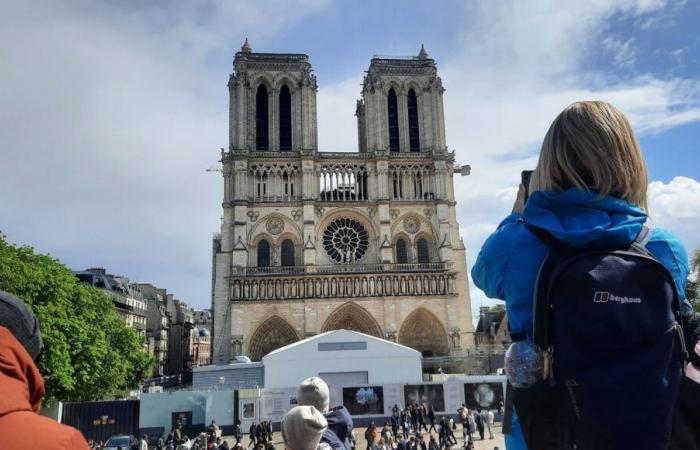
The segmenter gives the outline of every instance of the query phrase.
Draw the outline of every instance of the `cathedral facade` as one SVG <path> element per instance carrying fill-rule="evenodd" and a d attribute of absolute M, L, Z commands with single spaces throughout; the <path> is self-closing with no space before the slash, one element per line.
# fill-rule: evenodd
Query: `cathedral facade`
<path fill-rule="evenodd" d="M 234 70 L 229 79 L 229 148 L 221 154 L 224 180 L 223 217 L 220 237 L 214 240 L 213 269 L 213 363 L 226 364 L 237 355 L 246 355 L 255 361 L 276 348 L 319 333 L 335 329 L 349 329 L 395 341 L 421 351 L 425 357 L 460 354 L 473 345 L 473 330 L 464 245 L 459 235 L 452 179 L 455 159 L 446 146 L 443 104 L 443 87 L 435 64 L 422 47 L 419 56 L 402 58 L 374 57 L 371 61 L 356 108 L 359 148 L 357 152 L 319 152 L 317 142 L 316 81 L 307 54 L 255 53 L 247 41 L 234 58 Z"/>

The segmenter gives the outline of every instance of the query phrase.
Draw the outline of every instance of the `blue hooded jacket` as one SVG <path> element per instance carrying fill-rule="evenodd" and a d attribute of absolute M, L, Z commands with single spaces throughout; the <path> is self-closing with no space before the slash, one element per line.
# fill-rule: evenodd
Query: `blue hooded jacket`
<path fill-rule="evenodd" d="M 329 444 L 335 450 L 351 450 L 349 440 L 353 427 L 353 420 L 345 406 L 338 406 L 328 411 L 324 416 L 326 418 L 328 425 L 322 436 L 321 441 Z"/>
<path fill-rule="evenodd" d="M 548 252 L 548 247 L 527 229 L 524 222 L 547 231 L 559 240 L 575 247 L 599 249 L 612 248 L 623 248 L 630 245 L 648 218 L 645 212 L 621 199 L 609 196 L 600 198 L 597 193 L 575 189 L 571 189 L 561 192 L 533 192 L 527 202 L 523 214 L 511 214 L 499 225 L 497 229 L 485 242 L 471 271 L 474 283 L 485 292 L 488 297 L 505 300 L 511 332 L 524 332 L 528 339 L 532 340 L 533 302 L 533 292 L 539 268 Z M 681 301 L 685 300 L 685 285 L 689 270 L 687 253 L 679 240 L 670 232 L 660 229 L 652 229 L 651 237 L 646 248 L 671 272 Z M 526 449 L 517 418 L 514 417 L 512 434 L 505 436 L 508 450 Z"/>

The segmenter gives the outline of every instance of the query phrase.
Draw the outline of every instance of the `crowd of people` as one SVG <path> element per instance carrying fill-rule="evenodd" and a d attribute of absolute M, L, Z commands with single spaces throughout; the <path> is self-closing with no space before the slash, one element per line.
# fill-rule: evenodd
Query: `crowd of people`
<path fill-rule="evenodd" d="M 381 430 L 372 422 L 365 431 L 366 450 L 434 450 L 449 449 L 459 444 L 455 432 L 458 423 L 462 425 L 462 436 L 465 448 L 473 448 L 473 442 L 477 431 L 481 440 L 485 440 L 485 429 L 489 434 L 489 439 L 494 439 L 493 430 L 495 414 L 490 410 L 475 410 L 467 408 L 464 404 L 458 411 L 458 421 L 448 416 L 443 415 L 438 417 L 432 405 L 415 403 L 402 410 L 397 404 L 392 409 L 392 414 L 389 421 L 385 422 Z"/>

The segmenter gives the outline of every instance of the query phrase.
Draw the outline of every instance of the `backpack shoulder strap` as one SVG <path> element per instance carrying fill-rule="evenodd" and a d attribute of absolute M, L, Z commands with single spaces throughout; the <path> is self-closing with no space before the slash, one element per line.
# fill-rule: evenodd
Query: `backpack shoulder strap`
<path fill-rule="evenodd" d="M 644 225 L 640 228 L 640 231 L 634 240 L 630 245 L 629 250 L 634 252 L 643 254 L 648 256 L 652 256 L 648 249 L 646 247 L 650 239 L 652 234 L 651 229 Z"/>

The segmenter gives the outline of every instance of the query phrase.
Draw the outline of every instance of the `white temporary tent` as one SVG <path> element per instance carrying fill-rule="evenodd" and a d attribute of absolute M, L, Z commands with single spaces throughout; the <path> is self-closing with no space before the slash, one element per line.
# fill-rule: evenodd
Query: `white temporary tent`
<path fill-rule="evenodd" d="M 333 330 L 294 343 L 270 352 L 262 359 L 265 370 L 265 388 L 296 387 L 303 379 L 313 376 L 320 376 L 332 387 L 372 385 L 379 385 L 389 383 L 420 383 L 422 379 L 420 352 L 402 345 L 376 337 L 349 330 Z"/>

